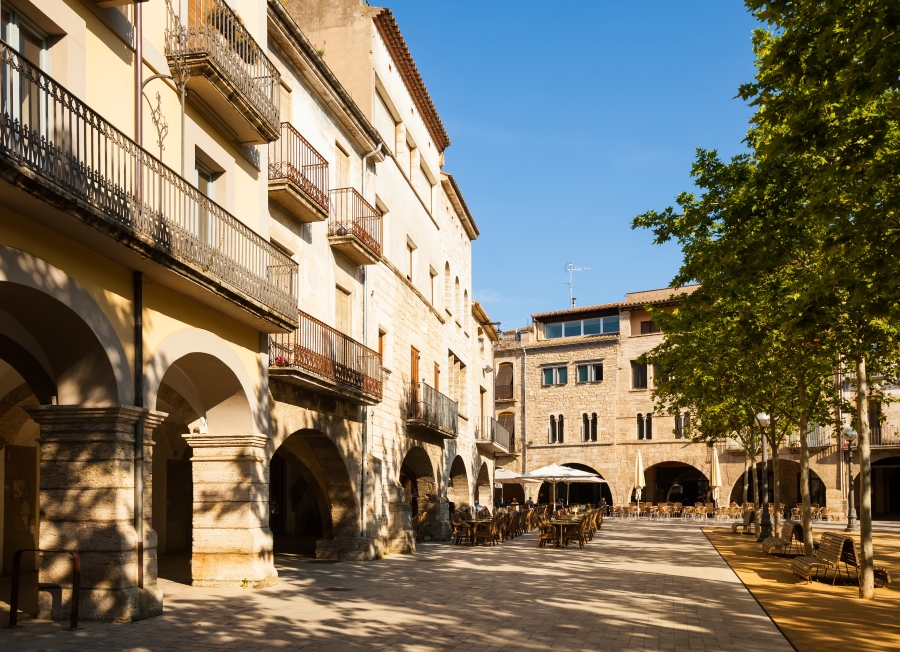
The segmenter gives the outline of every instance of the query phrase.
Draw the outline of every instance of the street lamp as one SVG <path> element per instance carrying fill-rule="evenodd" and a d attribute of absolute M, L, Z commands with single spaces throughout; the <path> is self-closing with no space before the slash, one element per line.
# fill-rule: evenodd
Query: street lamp
<path fill-rule="evenodd" d="M 772 536 L 771 519 L 768 507 L 768 461 L 766 441 L 766 432 L 771 420 L 768 414 L 762 412 L 756 415 L 756 421 L 760 428 L 762 433 L 762 459 L 763 471 L 761 481 L 762 485 L 761 490 L 761 505 L 763 510 L 760 523 L 760 532 L 757 541 L 763 541 Z"/>
<path fill-rule="evenodd" d="M 846 427 L 843 432 L 843 438 L 846 442 L 849 456 L 848 471 L 848 522 L 845 531 L 850 532 L 857 531 L 859 527 L 855 508 L 853 476 L 853 460 L 852 451 L 853 443 L 856 441 L 857 435 L 856 431 L 849 427 Z"/>

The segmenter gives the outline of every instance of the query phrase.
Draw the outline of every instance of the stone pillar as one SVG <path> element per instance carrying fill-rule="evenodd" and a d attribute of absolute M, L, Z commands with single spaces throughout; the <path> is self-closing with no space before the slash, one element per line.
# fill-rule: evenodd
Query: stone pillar
<path fill-rule="evenodd" d="M 265 449 L 267 437 L 259 434 L 194 435 L 183 435 L 192 448 L 193 506 L 192 582 L 194 586 L 260 588 L 277 584 L 277 573 L 273 564 L 273 539 L 269 524 L 269 467 Z"/>
<path fill-rule="evenodd" d="M 79 599 L 79 616 L 86 619 L 126 622 L 161 614 L 162 594 L 156 584 L 156 535 L 152 528 L 149 496 L 145 493 L 145 554 L 144 589 L 138 588 L 136 536 L 134 525 L 134 425 L 142 409 L 124 406 L 88 408 L 79 406 L 25 406 L 32 419 L 40 425 L 40 549 L 80 551 L 82 562 Z M 49 554 L 42 556 L 39 574 L 41 588 L 40 617 L 67 618 L 70 612 L 72 592 L 72 564 L 69 555 Z M 149 432 L 165 415 L 147 414 L 145 410 L 145 442 L 150 440 Z M 145 467 L 145 489 L 151 485 L 149 462 Z"/>

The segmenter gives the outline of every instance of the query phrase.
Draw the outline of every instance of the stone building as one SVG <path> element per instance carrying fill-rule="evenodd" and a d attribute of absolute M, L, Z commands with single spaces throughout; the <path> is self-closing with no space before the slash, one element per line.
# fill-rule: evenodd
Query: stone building
<path fill-rule="evenodd" d="M 81 617 L 125 621 L 158 615 L 164 607 L 156 576 L 170 574 L 200 586 L 266 587 L 278 582 L 273 556 L 281 549 L 337 559 L 370 559 L 388 551 L 414 550 L 412 511 L 425 513 L 424 532 L 435 539 L 448 537 L 448 502 L 467 503 L 490 484 L 500 430 L 491 418 L 494 327 L 480 306 L 471 302 L 471 243 L 479 233 L 455 179 L 442 168 L 449 141 L 390 12 L 349 2 L 317 5 L 325 17 L 341 4 L 343 20 L 316 46 L 316 20 L 281 2 L 193 0 L 141 4 L 48 0 L 4 0 L 2 8 L 0 159 L 0 464 L 0 574 L 8 576 L 16 549 L 71 549 L 82 554 Z M 66 555 L 24 556 L 24 572 L 37 572 L 41 616 L 65 617 L 72 604 L 72 574 Z M 373 59 L 361 69 L 355 56 L 372 49 Z M 393 123 L 372 107 L 377 94 Z"/>
<path fill-rule="evenodd" d="M 691 414 L 658 414 L 651 396 L 656 382 L 654 369 L 638 362 L 639 357 L 656 346 L 664 338 L 646 308 L 668 309 L 677 306 L 678 296 L 694 288 L 690 286 L 676 290 L 669 289 L 629 293 L 623 302 L 535 314 L 531 327 L 505 332 L 495 347 L 495 415 L 514 434 L 510 454 L 498 458 L 498 467 L 522 473 L 556 462 L 594 471 L 607 480 L 607 485 L 571 485 L 572 500 L 599 501 L 601 496 L 614 505 L 632 501 L 636 452 L 641 452 L 647 482 L 642 500 L 692 503 L 707 494 L 712 455 L 718 455 L 723 481 L 719 500 L 742 502 L 746 453 L 732 440 L 712 447 L 690 442 Z M 817 427 L 810 434 L 812 500 L 845 514 L 847 483 L 846 451 L 826 428 Z M 881 423 L 873 434 L 875 518 L 900 518 L 900 441 L 889 413 L 896 407 L 887 403 Z M 799 502 L 799 441 L 790 437 L 778 454 L 782 503 Z M 506 499 L 526 497 L 520 485 L 506 485 L 503 490 Z M 533 498 L 549 498 L 547 486 L 530 490 Z M 844 390 L 850 398 L 851 386 L 846 382 Z M 873 406 L 873 411 L 881 414 L 882 406 Z M 770 460 L 770 493 L 773 486 Z"/>

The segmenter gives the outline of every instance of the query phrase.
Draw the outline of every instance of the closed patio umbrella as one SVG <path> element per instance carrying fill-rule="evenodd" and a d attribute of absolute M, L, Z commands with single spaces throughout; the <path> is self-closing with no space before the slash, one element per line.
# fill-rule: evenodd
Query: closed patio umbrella
<path fill-rule="evenodd" d="M 634 485 L 636 502 L 640 502 L 641 498 L 642 490 L 645 485 L 645 478 L 641 453 L 639 450 L 636 455 L 635 471 L 634 476 Z"/>
<path fill-rule="evenodd" d="M 717 505 L 719 494 L 719 490 L 722 484 L 718 455 L 714 447 L 712 450 L 712 457 L 710 479 L 711 494 L 714 505 Z"/>

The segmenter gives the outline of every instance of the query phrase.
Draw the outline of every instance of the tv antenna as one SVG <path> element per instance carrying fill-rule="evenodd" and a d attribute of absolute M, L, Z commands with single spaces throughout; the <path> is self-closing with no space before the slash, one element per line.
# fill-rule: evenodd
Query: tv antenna
<path fill-rule="evenodd" d="M 570 307 L 574 309 L 576 300 L 573 295 L 573 272 L 578 271 L 586 271 L 592 269 L 585 267 L 576 267 L 570 262 L 566 264 L 565 270 L 569 272 L 569 278 L 568 285 L 570 293 Z"/>

